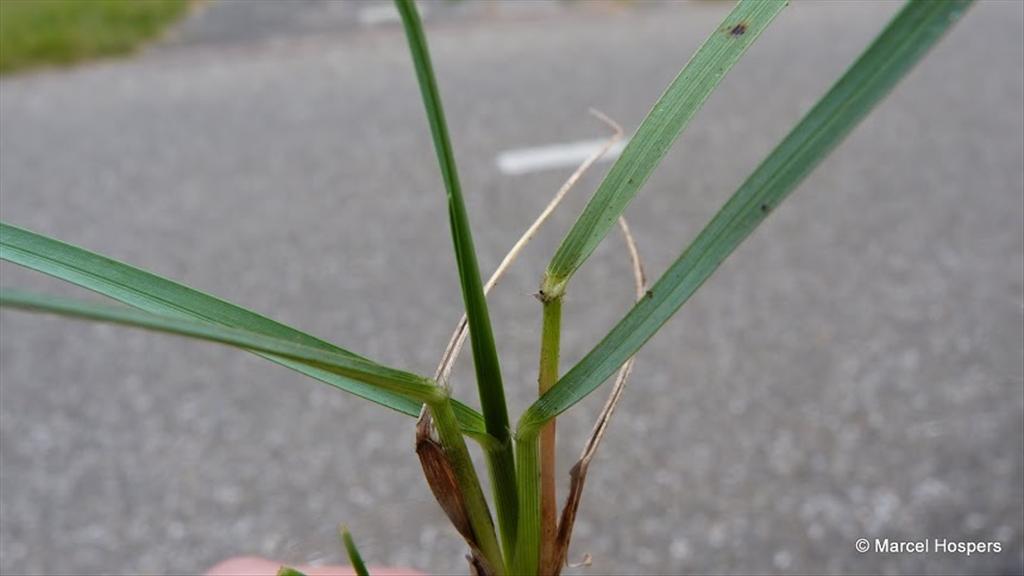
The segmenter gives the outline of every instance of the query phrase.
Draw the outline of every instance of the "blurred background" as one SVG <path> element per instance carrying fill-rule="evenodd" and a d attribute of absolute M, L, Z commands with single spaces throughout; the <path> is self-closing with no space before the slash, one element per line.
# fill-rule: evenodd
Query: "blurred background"
<path fill-rule="evenodd" d="M 590 473 L 569 558 L 592 554 L 594 566 L 569 573 L 1021 573 L 1024 569 L 1024 113 L 1024 3 L 981 1 L 639 354 L 635 375 Z M 0 212 L 3 220 L 112 256 L 269 315 L 389 365 L 431 374 L 461 310 L 442 187 L 403 33 L 388 2 L 280 0 L 0 0 Z M 462 544 L 431 498 L 413 453 L 413 422 L 245 353 L 137 331 L 6 311 L 0 314 L 0 570 L 3 574 L 196 573 L 229 556 L 255 553 L 293 564 L 343 561 L 335 526 L 347 522 L 370 563 L 408 565 L 437 573 L 466 573 Z M 633 131 L 663 89 L 731 6 L 724 2 L 435 2 L 421 3 L 483 267 L 488 274 L 573 169 L 568 163 L 509 165 L 498 160 L 608 135 L 586 110 L 595 106 Z M 793 2 L 721 84 L 627 212 L 652 279 L 658 276 L 766 154 L 838 77 L 900 7 L 894 2 Z M 541 313 L 533 294 L 548 258 L 607 169 L 605 162 L 588 174 L 490 300 L 513 414 L 528 406 L 534 389 Z M 622 241 L 612 235 L 576 277 L 566 302 L 563 367 L 579 359 L 630 306 L 631 281 Z M 859 554 L 853 544 L 859 538 L 1001 542 L 1000 554 Z M 597 394 L 559 420 L 564 481 L 603 399 Z M 89 298 L 83 291 L 4 263 L 1 284 Z M 456 393 L 475 404 L 469 355 L 456 372 Z"/>

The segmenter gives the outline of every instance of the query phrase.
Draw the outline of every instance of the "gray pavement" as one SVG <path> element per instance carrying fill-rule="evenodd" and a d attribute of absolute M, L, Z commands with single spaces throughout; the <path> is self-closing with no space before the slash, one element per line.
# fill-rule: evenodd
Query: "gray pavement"
<path fill-rule="evenodd" d="M 635 377 L 591 472 L 570 556 L 593 555 L 593 565 L 570 573 L 1021 573 L 1024 569 L 1024 269 L 1024 28 L 1021 2 L 981 3 L 719 271 L 640 355 Z M 395 25 L 339 27 L 206 42 L 193 21 L 140 57 L 0 80 L 0 210 L 3 220 L 61 238 L 225 297 L 391 365 L 429 374 L 460 310 L 442 190 L 403 37 Z M 412 422 L 243 353 L 136 331 L 3 311 L 0 335 L 0 573 L 195 573 L 228 556 L 254 553 L 296 563 L 341 560 L 333 527 L 347 522 L 371 563 L 411 565 L 437 573 L 465 573 L 461 542 L 433 503 L 412 453 Z M 528 14 L 486 13 L 431 20 L 429 33 L 483 266 L 489 271 L 568 174 L 557 170 L 511 178 L 494 167 L 502 150 L 602 136 L 585 109 L 594 105 L 632 128 L 728 6 L 698 2 L 648 6 L 569 4 Z M 658 275 L 759 161 L 844 69 L 898 7 L 893 3 L 793 3 L 723 83 L 628 212 L 651 275 Z M 532 297 L 545 263 L 605 168 L 586 178 L 493 297 L 493 317 L 514 413 L 527 405 L 534 384 L 540 309 Z M 609 238 L 573 282 L 566 312 L 565 365 L 580 357 L 629 307 L 628 267 L 619 238 Z M 858 537 L 1001 542 L 1001 553 L 859 554 L 853 544 Z M 602 400 L 596 395 L 560 420 L 562 463 L 571 463 Z M 4 263 L 1 284 L 85 296 L 84 292 Z M 459 393 L 473 397 L 469 358 L 457 372 Z"/>

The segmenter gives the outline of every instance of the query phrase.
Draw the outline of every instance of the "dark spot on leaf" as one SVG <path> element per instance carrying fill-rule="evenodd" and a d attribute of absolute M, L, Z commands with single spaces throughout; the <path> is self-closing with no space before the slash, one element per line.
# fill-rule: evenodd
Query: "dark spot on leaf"
<path fill-rule="evenodd" d="M 772 207 L 767 204 L 762 204 L 760 205 L 760 209 L 763 213 L 767 213 L 770 212 L 771 208 Z"/>
<path fill-rule="evenodd" d="M 651 290 L 647 290 L 645 294 L 645 298 L 649 299 L 653 298 L 653 293 Z"/>
<path fill-rule="evenodd" d="M 729 34 L 732 36 L 740 36 L 744 35 L 748 27 L 746 23 L 740 22 L 729 29 Z"/>

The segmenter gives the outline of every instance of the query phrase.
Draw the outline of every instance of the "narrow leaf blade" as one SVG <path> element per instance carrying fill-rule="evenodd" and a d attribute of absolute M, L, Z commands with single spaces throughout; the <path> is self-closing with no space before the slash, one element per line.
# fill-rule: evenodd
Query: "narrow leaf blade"
<path fill-rule="evenodd" d="M 356 354 L 232 304 L 188 287 L 83 249 L 0 221 L 0 258 L 83 287 L 148 312 L 177 318 L 194 319 L 245 330 L 358 358 Z M 260 354 L 265 358 L 352 394 L 413 417 L 418 416 L 422 404 L 409 399 L 315 367 L 272 355 Z M 456 403 L 456 412 L 465 431 L 477 437 L 483 434 L 482 417 L 469 407 Z"/>
<path fill-rule="evenodd" d="M 487 432 L 498 441 L 496 449 L 488 450 L 486 454 L 495 494 L 498 519 L 506 555 L 513 546 L 517 508 L 515 484 L 515 466 L 509 422 L 500 365 L 466 209 L 464 202 L 442 104 L 421 22 L 413 0 L 394 0 L 404 26 L 447 194 L 450 228 L 468 324 L 481 408 Z"/>
<path fill-rule="evenodd" d="M 640 302 L 618 323 L 606 337 L 525 412 L 520 422 L 520 429 L 532 430 L 566 410 L 595 389 L 640 348 L 684 303 L 734 250 L 799 183 L 899 81 L 970 5 L 971 0 L 911 0 L 841 78 L 761 164 Z"/>
<path fill-rule="evenodd" d="M 348 557 L 353 569 L 357 576 L 369 576 L 367 568 L 350 532 L 347 527 L 342 526 L 341 531 L 342 540 Z"/>
<path fill-rule="evenodd" d="M 562 242 L 548 267 L 543 288 L 545 294 L 554 297 L 559 295 L 572 275 L 592 253 L 663 158 L 681 132 L 700 108 L 728 71 L 787 4 L 785 0 L 744 0 L 738 4 L 707 39 L 655 104 L 603 181 L 572 228 Z"/>
<path fill-rule="evenodd" d="M 64 298 L 4 289 L 0 291 L 0 306 L 17 308 L 22 310 L 58 314 L 71 317 L 112 323 L 209 341 L 283 357 L 298 362 L 311 364 L 315 366 L 421 402 L 439 401 L 445 393 L 429 379 L 409 373 L 381 366 L 365 359 L 282 340 L 253 332 L 186 319 L 181 319 Z"/>
<path fill-rule="evenodd" d="M 460 281 L 469 327 L 483 414 L 489 431 L 495 437 L 503 440 L 509 437 L 507 412 L 498 357 L 466 209 L 464 203 L 446 121 L 423 30 L 415 5 L 411 0 L 396 0 L 403 21 L 418 80 L 447 194 L 451 231 Z"/>
<path fill-rule="evenodd" d="M 186 317 L 247 330 L 353 356 L 357 355 L 315 337 L 199 291 L 69 244 L 5 223 L 0 222 L 0 258 L 76 284 L 145 311 L 171 316 Z"/>

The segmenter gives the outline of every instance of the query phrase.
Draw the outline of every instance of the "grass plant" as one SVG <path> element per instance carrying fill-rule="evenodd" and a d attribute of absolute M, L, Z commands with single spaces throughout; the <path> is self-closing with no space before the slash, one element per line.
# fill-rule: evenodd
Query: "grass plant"
<path fill-rule="evenodd" d="M 417 418 L 417 452 L 430 488 L 470 550 L 471 569 L 477 574 L 558 574 L 564 565 L 588 467 L 626 385 L 635 355 L 754 230 L 926 53 L 969 6 L 970 0 L 910 0 L 843 75 L 760 164 L 664 274 L 648 290 L 641 261 L 623 212 L 721 79 L 787 5 L 781 0 L 742 0 L 713 31 L 652 108 L 557 249 L 540 283 L 539 397 L 511 424 L 485 295 L 600 152 L 588 159 L 570 178 L 485 285 L 482 281 L 441 99 L 423 28 L 412 0 L 395 1 L 405 29 L 445 188 L 454 261 L 466 311 L 433 378 L 388 367 L 315 337 L 177 283 L 10 224 L 0 223 L 0 258 L 90 289 L 128 306 L 109 306 L 6 289 L 0 292 L 0 305 L 152 330 L 219 343 L 251 352 L 363 399 Z M 621 228 L 632 264 L 637 302 L 589 353 L 563 373 L 559 364 L 563 300 L 571 278 L 616 224 Z M 555 466 L 555 420 L 619 371 L 591 436 L 572 470 L 565 507 L 557 514 Z M 451 397 L 450 369 L 469 334 L 481 411 L 477 411 Z M 491 500 L 471 461 L 468 437 L 486 456 Z M 346 529 L 342 539 L 358 574 L 367 570 Z M 614 131 L 605 149 L 621 136 L 621 129 L 609 121 Z"/>

